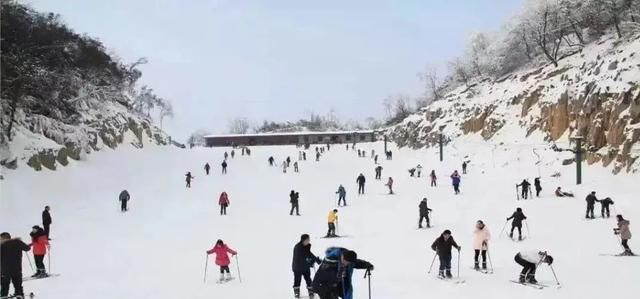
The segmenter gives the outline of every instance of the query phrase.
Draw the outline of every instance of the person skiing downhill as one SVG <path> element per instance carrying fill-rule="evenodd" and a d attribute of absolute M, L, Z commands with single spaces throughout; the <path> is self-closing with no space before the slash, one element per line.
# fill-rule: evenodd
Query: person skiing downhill
<path fill-rule="evenodd" d="M 227 167 L 228 165 L 225 159 L 221 164 L 222 170 L 222 174 L 226 174 L 227 172 Z"/>
<path fill-rule="evenodd" d="M 452 248 L 456 248 L 460 252 L 461 247 L 456 243 L 454 239 L 451 235 L 451 231 L 447 229 L 435 240 L 431 246 L 432 250 L 436 251 L 439 258 L 439 272 L 438 276 L 441 278 L 452 278 L 451 269 L 451 261 L 452 257 L 451 252 Z"/>
<path fill-rule="evenodd" d="M 521 197 L 526 200 L 528 197 L 529 192 L 529 188 L 531 184 L 525 179 L 523 179 L 523 181 L 519 184 L 515 185 L 518 187 L 521 187 Z"/>
<path fill-rule="evenodd" d="M 295 298 L 300 298 L 300 291 L 301 279 L 304 278 L 308 290 L 309 298 L 313 298 L 314 296 L 310 271 L 310 268 L 314 267 L 314 263 L 321 264 L 321 259 L 313 254 L 311 251 L 310 236 L 307 234 L 302 234 L 298 243 L 294 247 L 293 251 L 292 270 L 294 274 L 294 280 L 293 289 Z"/>
<path fill-rule="evenodd" d="M 274 156 L 270 156 L 268 159 L 269 164 L 270 166 L 274 166 L 274 161 L 276 160 L 272 157 Z"/>
<path fill-rule="evenodd" d="M 48 240 L 51 240 L 50 235 L 50 226 L 52 222 L 52 220 L 51 216 L 49 212 L 50 211 L 50 207 L 46 205 L 42 213 L 42 221 L 44 230 Z"/>
<path fill-rule="evenodd" d="M 370 272 L 375 268 L 370 262 L 358 259 L 356 252 L 345 248 L 337 247 L 329 247 L 325 253 L 325 257 L 322 261 L 315 275 L 312 283 L 314 292 L 318 294 L 320 299 L 335 299 L 339 298 L 346 299 L 353 299 L 352 275 L 354 269 L 365 269 Z"/>
<path fill-rule="evenodd" d="M 596 196 L 596 192 L 592 191 L 586 198 L 587 205 L 585 218 L 589 219 L 593 219 L 595 218 L 594 214 L 594 210 L 595 204 L 598 200 Z"/>
<path fill-rule="evenodd" d="M 298 163 L 296 160 L 293 164 L 294 168 L 294 172 L 298 173 L 299 171 Z"/>
<path fill-rule="evenodd" d="M 216 253 L 215 264 L 220 267 L 220 278 L 218 282 L 228 281 L 232 279 L 229 267 L 230 263 L 230 259 L 227 253 L 231 253 L 233 257 L 238 254 L 236 251 L 228 247 L 220 238 L 212 249 L 205 251 L 209 255 Z M 226 272 L 226 277 L 224 276 Z"/>
<path fill-rule="evenodd" d="M 379 165 L 375 168 L 375 179 L 377 180 L 381 180 L 381 174 L 383 167 Z"/>
<path fill-rule="evenodd" d="M 534 180 L 534 184 L 536 192 L 536 197 L 539 197 L 540 193 L 542 189 L 541 184 L 540 177 L 536 177 Z"/>
<path fill-rule="evenodd" d="M 546 251 L 540 251 L 534 250 L 532 251 L 522 251 L 517 253 L 514 258 L 515 262 L 522 266 L 523 268 L 520 273 L 518 282 L 523 283 L 527 283 L 536 284 L 538 283 L 535 277 L 536 268 L 542 263 L 546 263 L 550 266 L 553 262 L 553 256 L 548 255 Z"/>
<path fill-rule="evenodd" d="M 518 230 L 518 235 L 519 233 L 518 240 L 521 241 L 522 239 L 522 221 L 528 218 L 523 214 L 522 209 L 518 207 L 515 212 L 511 216 L 506 219 L 508 221 L 512 219 L 513 219 L 512 224 L 511 230 L 509 236 L 512 240 L 513 238 L 513 232 L 516 227 Z"/>
<path fill-rule="evenodd" d="M 390 195 L 394 194 L 393 189 L 393 180 L 391 176 L 390 178 L 389 176 L 388 181 L 385 185 L 386 186 L 389 188 L 389 193 Z"/>
<path fill-rule="evenodd" d="M 291 207 L 290 211 L 290 215 L 293 215 L 293 212 L 295 208 L 295 211 L 297 216 L 300 216 L 299 211 L 299 193 L 298 193 L 293 190 L 291 190 L 290 195 L 289 193 Z"/>
<path fill-rule="evenodd" d="M 328 231 L 326 237 L 337 237 L 336 232 L 336 224 L 338 220 L 338 214 L 337 216 L 338 211 L 337 209 L 333 209 L 328 215 L 327 217 L 328 221 Z"/>
<path fill-rule="evenodd" d="M 452 182 L 452 186 L 453 184 L 455 194 L 459 194 L 460 192 L 459 186 L 460 184 L 461 178 L 457 170 L 455 170 L 451 176 Z"/>
<path fill-rule="evenodd" d="M 614 228 L 614 234 L 619 235 L 621 240 L 621 244 L 625 251 L 619 255 L 626 255 L 631 256 L 635 255 L 631 250 L 628 244 L 628 240 L 631 239 L 631 233 L 629 227 L 630 223 L 628 220 L 624 219 L 622 215 L 616 215 L 618 228 Z"/>
<path fill-rule="evenodd" d="M 186 180 L 185 178 L 186 183 L 186 187 L 189 188 L 191 187 L 191 183 L 192 179 L 196 178 L 192 176 L 190 172 L 187 172 L 186 176 L 185 174 Z"/>
<path fill-rule="evenodd" d="M 50 246 L 46 235 L 43 229 L 36 225 L 32 227 L 32 231 L 30 235 L 32 239 L 32 243 L 30 245 L 33 250 L 33 254 L 36 267 L 36 273 L 30 277 L 39 278 L 43 278 L 48 276 L 45 269 L 44 258 L 47 252 L 47 250 Z"/>
<path fill-rule="evenodd" d="M 26 252 L 32 248 L 19 238 L 12 238 L 8 232 L 2 232 L 0 235 L 0 253 L 1 257 L 0 264 L 0 297 L 4 298 L 9 296 L 9 288 L 10 284 L 13 284 L 15 298 L 21 298 L 24 294 L 22 284 L 23 280 L 22 267 L 22 261 L 23 251 Z"/>
<path fill-rule="evenodd" d="M 206 173 L 206 175 L 209 175 L 210 170 L 210 166 L 207 162 L 204 166 L 204 169 Z"/>
<path fill-rule="evenodd" d="M 419 216 L 420 214 L 419 220 L 419 224 L 418 228 L 422 228 L 422 220 L 425 219 L 426 221 L 426 227 L 430 229 L 430 225 L 429 212 L 433 211 L 429 207 L 428 209 L 427 198 L 423 198 L 419 205 Z"/>
<path fill-rule="evenodd" d="M 606 214 L 606 218 L 610 218 L 610 211 L 609 206 L 615 203 L 614 202 L 610 197 L 608 197 L 602 200 L 598 200 L 601 205 L 601 215 L 604 219 Z"/>
<path fill-rule="evenodd" d="M 339 185 L 338 189 L 336 193 L 337 195 L 338 193 L 338 206 L 342 206 L 340 204 L 342 200 L 344 206 L 346 206 L 346 189 L 342 186 L 344 185 Z"/>
<path fill-rule="evenodd" d="M 128 211 L 128 209 L 127 204 L 130 199 L 130 195 L 127 190 L 123 190 L 119 195 L 119 200 L 121 203 L 121 211 L 124 212 Z"/>
<path fill-rule="evenodd" d="M 362 173 L 357 177 L 356 181 L 358 185 L 358 194 L 364 194 L 365 190 L 365 184 L 366 180 L 363 174 Z"/>
<path fill-rule="evenodd" d="M 431 183 L 431 187 L 433 187 L 437 186 L 437 177 L 435 173 L 435 169 L 434 171 L 433 169 L 430 175 Z"/>
<path fill-rule="evenodd" d="M 474 269 L 479 271 L 479 256 L 482 255 L 482 270 L 487 270 L 487 259 L 488 243 L 491 237 L 491 235 L 488 229 L 482 220 L 478 220 L 475 227 L 474 236 L 474 240 L 473 244 L 474 248 Z"/>
<path fill-rule="evenodd" d="M 226 192 L 222 192 L 219 197 L 219 202 L 218 202 L 220 206 L 220 215 L 224 215 L 228 214 L 226 212 L 227 208 L 230 204 L 230 201 Z"/>

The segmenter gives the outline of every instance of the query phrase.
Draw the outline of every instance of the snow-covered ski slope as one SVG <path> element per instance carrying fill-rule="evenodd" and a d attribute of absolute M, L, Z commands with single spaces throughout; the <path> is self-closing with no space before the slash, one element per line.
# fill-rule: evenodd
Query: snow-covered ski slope
<path fill-rule="evenodd" d="M 614 219 L 584 220 L 585 194 L 595 189 L 600 197 L 611 196 L 615 202 L 613 213 L 623 213 L 631 222 L 632 233 L 640 234 L 640 205 L 637 188 L 640 177 L 636 174 L 613 176 L 602 166 L 584 167 L 584 185 L 575 187 L 574 166 L 561 166 L 560 160 L 571 154 L 540 150 L 540 169 L 536 165 L 537 158 L 527 146 L 499 150 L 468 140 L 459 139 L 446 148 L 445 161 L 439 162 L 436 150 L 394 150 L 394 161 L 379 160 L 384 168 L 382 181 L 374 180 L 374 166 L 369 149 L 382 153 L 382 143 L 358 145 L 367 151 L 367 158 L 358 158 L 355 152 L 337 144 L 323 155 L 320 162 L 313 161 L 313 149 L 308 152 L 308 160 L 300 163 L 300 174 L 268 166 L 267 160 L 272 154 L 279 164 L 288 155 L 297 160 L 299 150 L 294 147 L 253 147 L 251 157 L 238 155 L 229 161 L 229 174 L 223 177 L 219 170 L 225 148 L 184 150 L 162 147 L 97 152 L 82 162 L 54 171 L 35 172 L 26 168 L 5 172 L 1 182 L 0 229 L 28 240 L 29 227 L 40 223 L 40 213 L 46 204 L 53 208 L 51 272 L 63 274 L 54 278 L 25 282 L 25 292 L 36 292 L 39 298 L 275 298 L 292 298 L 291 250 L 303 232 L 311 234 L 314 254 L 321 255 L 327 246 L 343 246 L 357 251 L 360 258 L 373 262 L 372 298 L 618 298 L 631 298 L 640 292 L 640 258 L 604 256 L 622 251 L 612 231 Z M 563 287 L 538 290 L 511 283 L 521 269 L 512 259 L 520 249 L 545 249 L 555 257 L 554 268 Z M 436 279 L 435 272 L 426 274 L 434 252 L 428 247 L 444 229 L 452 229 L 454 238 L 462 245 L 460 275 L 467 283 L 457 285 Z M 203 283 L 205 253 L 219 237 L 239 253 L 242 283 L 237 279 L 225 284 L 216 284 L 218 269 L 209 258 L 207 283 Z M 487 275 L 473 271 L 472 233 L 477 219 L 484 219 L 493 235 L 489 250 L 495 273 Z M 499 233 L 508 217 L 516 207 L 522 207 L 527 216 L 530 233 L 524 242 L 514 242 Z M 335 207 L 336 191 L 340 183 L 347 188 L 348 207 L 339 209 L 339 233 L 349 237 L 338 239 L 324 239 L 327 212 Z M 532 183 L 539 170 L 542 177 L 543 197 L 528 201 L 516 201 L 515 184 L 527 176 Z M 417 230 L 418 202 L 426 196 L 433 211 L 432 230 Z M 466 155 L 471 161 L 468 174 L 462 176 L 461 195 L 454 196 L 448 176 L 458 168 Z M 300 193 L 301 217 L 289 216 L 289 192 L 293 189 Z M 354 274 L 355 298 L 367 298 L 367 284 L 360 270 Z M 123 187 L 131 192 L 130 211 L 121 214 L 117 197 Z M 221 191 L 227 191 L 231 202 L 227 216 L 220 217 L 217 202 Z M 556 283 L 549 268 L 542 265 L 537 274 L 538 281 L 550 285 Z M 355 178 L 361 172 L 367 176 L 366 195 L 358 197 Z M 557 199 L 552 194 L 558 185 L 577 194 L 575 199 Z M 410 178 L 406 170 L 419 163 L 424 166 L 423 178 Z M 426 176 L 434 168 L 439 178 L 438 188 L 429 187 Z M 395 195 L 388 195 L 383 184 L 390 175 L 395 179 Z M 185 189 L 184 175 L 189 170 L 196 176 L 191 189 Z M 212 165 L 212 174 L 205 177 L 203 167 L 206 161 Z M 633 250 L 640 251 L 640 244 L 635 237 L 630 243 Z M 232 260 L 231 273 L 237 277 L 236 261 Z M 25 258 L 23 265 L 25 275 L 31 274 Z M 549 177 L 557 170 L 563 175 L 558 178 Z M 454 275 L 458 266 L 454 254 Z"/>

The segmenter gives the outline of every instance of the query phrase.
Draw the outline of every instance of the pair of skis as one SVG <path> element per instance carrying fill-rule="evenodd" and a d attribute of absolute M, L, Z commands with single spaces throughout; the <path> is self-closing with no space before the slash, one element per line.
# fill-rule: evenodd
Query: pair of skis
<path fill-rule="evenodd" d="M 461 284 L 465 283 L 466 280 L 465 279 L 457 278 L 448 278 L 440 276 L 437 276 L 438 279 L 444 281 L 449 282 L 455 284 Z"/>
<path fill-rule="evenodd" d="M 60 276 L 60 274 L 48 274 L 45 276 L 27 277 L 22 278 L 23 282 L 26 281 L 36 280 L 49 278 L 56 277 Z"/>
<path fill-rule="evenodd" d="M 235 277 L 229 277 L 231 278 L 226 278 L 221 280 L 217 280 L 216 283 L 217 284 L 225 284 L 235 279 Z"/>
<path fill-rule="evenodd" d="M 35 296 L 36 295 L 32 292 L 31 292 L 27 295 L 16 295 L 4 296 L 0 297 L 0 299 L 4 299 L 21 298 L 34 298 Z"/>

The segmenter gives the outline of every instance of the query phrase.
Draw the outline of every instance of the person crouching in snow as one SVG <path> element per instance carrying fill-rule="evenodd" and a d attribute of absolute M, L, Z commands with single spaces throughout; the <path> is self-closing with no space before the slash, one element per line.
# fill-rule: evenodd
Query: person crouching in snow
<path fill-rule="evenodd" d="M 546 251 L 537 251 L 524 251 L 518 252 L 514 258 L 515 262 L 523 267 L 519 277 L 519 282 L 523 283 L 527 282 L 533 284 L 537 284 L 537 280 L 535 278 L 535 273 L 536 269 L 540 264 L 545 263 L 551 265 L 553 262 L 553 256 L 548 255 Z"/>
<path fill-rule="evenodd" d="M 392 187 L 393 187 L 393 180 L 391 176 L 390 178 L 389 176 L 388 181 L 385 185 L 386 186 L 389 188 L 389 194 L 394 194 Z"/>
<path fill-rule="evenodd" d="M 215 263 L 217 265 L 220 267 L 220 277 L 219 282 L 226 281 L 233 279 L 231 276 L 229 267 L 230 263 L 230 259 L 227 253 L 231 253 L 234 257 L 237 253 L 237 252 L 231 249 L 219 239 L 214 247 L 206 252 L 209 255 L 214 253 L 216 254 Z M 224 276 L 226 272 L 226 277 Z"/>
<path fill-rule="evenodd" d="M 335 247 L 329 247 L 325 253 L 325 257 L 322 261 L 314 277 L 312 284 L 313 291 L 318 294 L 320 299 L 335 299 L 339 298 L 346 299 L 353 299 L 352 275 L 355 269 L 365 269 L 370 272 L 374 269 L 373 265 L 367 261 L 358 259 L 357 252 L 345 248 Z"/>
<path fill-rule="evenodd" d="M 433 243 L 431 247 L 436 252 L 439 257 L 439 277 L 444 278 L 446 274 L 446 278 L 452 278 L 451 269 L 451 261 L 452 257 L 451 253 L 453 246 L 460 252 L 461 247 L 457 244 L 451 235 L 451 230 L 445 230 Z"/>
<path fill-rule="evenodd" d="M 222 192 L 219 198 L 220 211 L 220 215 L 226 215 L 226 210 L 230 203 L 228 196 L 229 195 L 225 192 Z"/>
<path fill-rule="evenodd" d="M 474 269 L 479 271 L 479 255 L 482 254 L 482 269 L 487 271 L 487 258 L 488 242 L 491 236 L 488 229 L 482 220 L 478 220 L 476 224 L 476 228 L 474 232 L 474 249 L 475 253 L 474 258 Z"/>

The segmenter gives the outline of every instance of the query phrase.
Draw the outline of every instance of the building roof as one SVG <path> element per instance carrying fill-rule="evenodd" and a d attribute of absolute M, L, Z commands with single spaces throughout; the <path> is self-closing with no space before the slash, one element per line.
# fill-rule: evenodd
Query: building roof
<path fill-rule="evenodd" d="M 251 137 L 274 136 L 298 136 L 321 135 L 337 135 L 360 134 L 371 134 L 375 132 L 374 130 L 361 130 L 359 131 L 335 131 L 317 132 L 313 131 L 291 132 L 280 132 L 264 133 L 242 134 L 231 134 L 207 135 L 203 138 L 213 138 L 236 137 Z"/>

